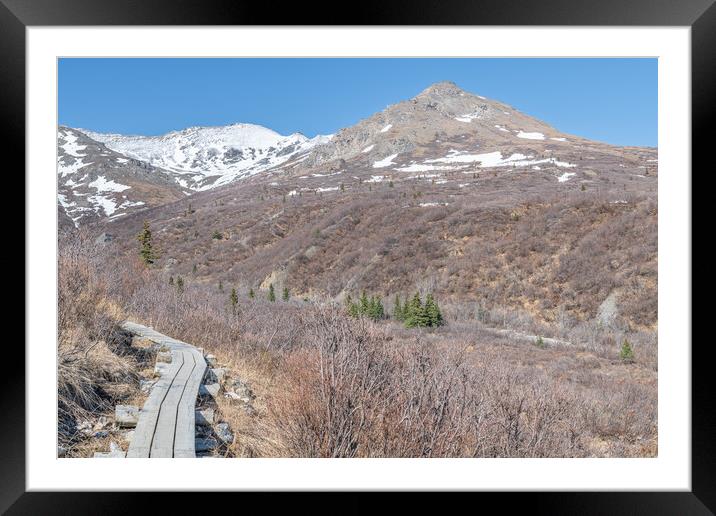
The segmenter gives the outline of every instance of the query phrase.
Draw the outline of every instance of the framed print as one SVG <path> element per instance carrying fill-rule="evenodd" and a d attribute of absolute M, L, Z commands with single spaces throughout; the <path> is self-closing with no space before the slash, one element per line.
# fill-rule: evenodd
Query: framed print
<path fill-rule="evenodd" d="M 713 403 L 705 347 L 691 341 L 691 170 L 709 160 L 705 134 L 711 122 L 716 9 L 709 0 L 672 3 L 463 2 L 367 5 L 351 19 L 315 19 L 293 5 L 277 12 L 240 2 L 153 3 L 1 1 L 2 85 L 7 147 L 26 177 L 26 347 L 24 357 L 7 358 L 3 424 L 2 508 L 12 514 L 55 512 L 117 512 L 145 491 L 422 491 L 517 492 L 545 512 L 710 514 L 714 507 Z"/>

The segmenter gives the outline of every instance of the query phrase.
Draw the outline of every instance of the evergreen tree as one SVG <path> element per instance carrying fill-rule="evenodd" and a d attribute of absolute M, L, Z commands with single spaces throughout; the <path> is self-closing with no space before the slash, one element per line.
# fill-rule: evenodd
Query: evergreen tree
<path fill-rule="evenodd" d="M 271 283 L 269 286 L 268 300 L 271 302 L 275 302 L 276 298 L 273 284 Z"/>
<path fill-rule="evenodd" d="M 402 308 L 399 295 L 395 296 L 393 311 L 393 318 L 399 321 L 402 321 Z"/>
<path fill-rule="evenodd" d="M 220 279 L 218 286 L 218 290 L 221 292 L 223 292 L 223 283 Z"/>
<path fill-rule="evenodd" d="M 357 304 L 353 301 L 351 296 L 349 294 L 346 299 L 346 305 L 348 312 L 349 315 L 353 317 L 357 317 L 360 315 L 359 312 L 359 308 Z"/>
<path fill-rule="evenodd" d="M 170 275 L 169 281 L 169 285 L 174 285 L 174 279 L 172 275 Z"/>
<path fill-rule="evenodd" d="M 192 272 L 195 276 L 197 273 L 197 266 L 195 263 L 192 268 Z"/>
<path fill-rule="evenodd" d="M 376 321 L 381 320 L 385 318 L 385 313 L 381 298 L 375 297 L 373 301 L 372 318 Z"/>
<path fill-rule="evenodd" d="M 619 358 L 625 363 L 632 363 L 634 360 L 634 351 L 631 345 L 626 338 L 623 342 L 619 355 Z"/>
<path fill-rule="evenodd" d="M 407 311 L 405 319 L 405 325 L 409 328 L 426 326 L 423 307 L 419 293 L 416 292 L 409 304 L 407 306 Z"/>
<path fill-rule="evenodd" d="M 156 258 L 152 245 L 152 236 L 149 227 L 149 222 L 145 220 L 143 226 L 143 230 L 137 235 L 140 245 L 139 253 L 142 260 L 147 266 L 153 264 Z"/>
<path fill-rule="evenodd" d="M 365 291 L 363 291 L 360 298 L 359 303 L 359 313 L 362 315 L 368 315 L 370 310 L 370 302 Z"/>
<path fill-rule="evenodd" d="M 230 300 L 232 308 L 232 310 L 234 314 L 236 313 L 236 309 L 238 302 L 238 296 L 237 292 L 235 288 L 232 288 L 230 296 Z"/>
<path fill-rule="evenodd" d="M 254 299 L 255 297 L 255 293 L 253 289 L 254 288 L 250 288 L 248 295 L 250 299 Z"/>
<path fill-rule="evenodd" d="M 283 289 L 282 298 L 285 302 L 289 301 L 290 295 L 289 296 L 289 291 L 287 287 L 284 287 Z"/>
<path fill-rule="evenodd" d="M 184 281 L 182 277 L 180 276 L 178 276 L 176 282 L 177 290 L 179 294 L 182 294 L 184 291 Z"/>
<path fill-rule="evenodd" d="M 431 293 L 427 295 L 427 296 L 424 308 L 425 315 L 428 326 L 436 327 L 443 325 L 443 320 L 441 312 L 437 303 L 434 299 Z"/>

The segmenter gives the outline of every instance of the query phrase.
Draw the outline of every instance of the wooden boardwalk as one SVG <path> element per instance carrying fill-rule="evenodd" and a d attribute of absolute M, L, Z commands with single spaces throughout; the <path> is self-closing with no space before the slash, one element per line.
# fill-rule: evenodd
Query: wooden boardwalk
<path fill-rule="evenodd" d="M 203 354 L 195 347 L 159 333 L 148 327 L 127 321 L 121 325 L 127 331 L 165 347 L 171 352 L 172 360 L 162 372 L 160 378 L 154 386 L 140 413 L 137 425 L 127 453 L 127 458 L 169 458 L 174 457 L 195 458 L 195 408 L 198 391 L 207 368 Z"/>

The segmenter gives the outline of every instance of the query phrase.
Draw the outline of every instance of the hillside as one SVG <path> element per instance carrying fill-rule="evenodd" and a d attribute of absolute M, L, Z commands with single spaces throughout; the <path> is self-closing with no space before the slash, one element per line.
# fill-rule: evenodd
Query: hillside
<path fill-rule="evenodd" d="M 59 127 L 58 134 L 57 174 L 58 180 L 58 207 L 60 227 L 69 227 L 109 218 L 117 218 L 137 210 L 161 205 L 183 198 L 186 190 L 178 185 L 171 173 L 143 162 L 111 150 L 101 143 L 88 137 L 85 133 L 66 127 Z"/>
<path fill-rule="evenodd" d="M 566 134 L 499 102 L 465 92 L 451 83 L 438 83 L 416 96 L 343 130 L 303 155 L 257 173 L 243 173 L 245 179 L 100 225 L 102 230 L 116 235 L 126 252 L 135 252 L 135 236 L 145 219 L 150 222 L 161 257 L 156 264 L 168 275 L 181 275 L 196 283 L 235 285 L 246 292 L 249 288 L 288 287 L 295 296 L 308 299 L 341 298 L 365 290 L 390 298 L 420 289 L 433 291 L 443 303 L 454 304 L 454 313 L 473 314 L 475 310 L 508 311 L 550 324 L 569 319 L 571 325 L 600 318 L 627 329 L 654 329 L 656 324 L 657 262 L 657 149 L 616 147 Z"/>

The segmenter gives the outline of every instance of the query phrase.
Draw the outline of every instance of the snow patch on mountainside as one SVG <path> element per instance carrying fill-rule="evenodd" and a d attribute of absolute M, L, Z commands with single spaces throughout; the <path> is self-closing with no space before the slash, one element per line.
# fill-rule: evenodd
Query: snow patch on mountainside
<path fill-rule="evenodd" d="M 538 159 L 536 160 L 529 156 L 519 153 L 514 153 L 505 158 L 500 151 L 478 154 L 472 154 L 451 150 L 445 157 L 428 160 L 424 160 L 426 164 L 437 163 L 479 163 L 479 166 L 484 168 L 493 167 L 516 166 L 522 167 L 544 163 L 549 163 L 561 167 L 571 168 L 576 167 L 576 165 L 560 161 L 554 158 Z"/>
<path fill-rule="evenodd" d="M 107 180 L 104 176 L 99 176 L 98 178 L 88 184 L 88 186 L 96 189 L 100 192 L 121 192 L 130 188 L 130 187 L 125 185 L 119 184 L 111 180 Z"/>
<path fill-rule="evenodd" d="M 315 146 L 329 141 L 332 135 L 320 136 L 310 139 L 299 133 L 284 136 L 267 128 L 251 124 L 235 124 L 230 126 L 212 127 L 194 127 L 158 136 L 129 136 L 81 130 L 91 138 L 101 142 L 114 151 L 188 177 L 183 185 L 196 190 L 210 189 L 279 165 L 299 155 L 307 152 Z"/>
<path fill-rule="evenodd" d="M 397 153 L 389 156 L 381 160 L 373 162 L 373 168 L 384 168 L 393 165 L 393 161 L 398 155 Z"/>
<path fill-rule="evenodd" d="M 545 138 L 544 134 L 537 132 L 526 132 L 520 131 L 517 135 L 518 138 L 534 140 L 544 140 Z"/>

